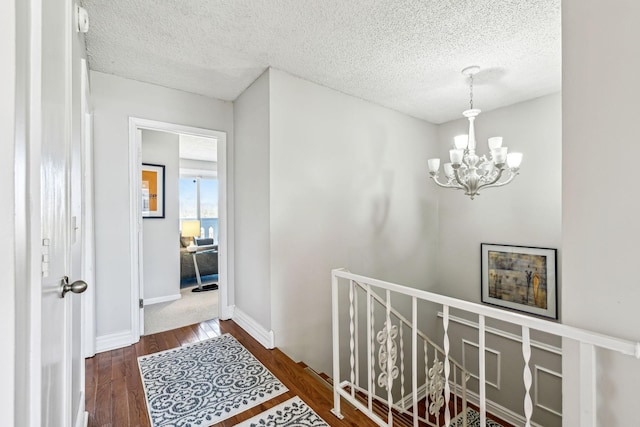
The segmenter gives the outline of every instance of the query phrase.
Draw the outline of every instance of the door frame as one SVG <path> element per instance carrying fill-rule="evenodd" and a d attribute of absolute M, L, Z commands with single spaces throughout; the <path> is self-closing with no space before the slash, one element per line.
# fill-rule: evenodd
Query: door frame
<path fill-rule="evenodd" d="M 129 238 L 132 256 L 130 275 L 131 285 L 131 312 L 133 336 L 137 342 L 142 334 L 143 312 L 138 305 L 143 293 L 143 271 L 142 267 L 143 253 L 142 235 L 141 184 L 142 143 L 140 135 L 142 130 L 150 130 L 166 132 L 176 134 L 183 134 L 213 138 L 217 139 L 217 150 L 219 193 L 219 282 L 218 315 L 220 319 L 226 320 L 231 318 L 233 313 L 232 308 L 228 302 L 233 289 L 232 277 L 229 273 L 232 269 L 233 257 L 228 248 L 232 247 L 233 236 L 230 232 L 229 221 L 231 214 L 230 206 L 227 200 L 232 200 L 231 194 L 233 187 L 232 177 L 228 173 L 228 157 L 229 153 L 226 132 L 134 117 L 129 117 L 129 165 L 130 213 L 129 217 L 130 231 Z"/>

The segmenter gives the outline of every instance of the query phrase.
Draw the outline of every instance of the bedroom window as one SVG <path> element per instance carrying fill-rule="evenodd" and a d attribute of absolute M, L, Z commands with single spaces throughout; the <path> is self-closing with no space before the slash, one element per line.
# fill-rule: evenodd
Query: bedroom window
<path fill-rule="evenodd" d="M 201 237 L 212 237 L 217 244 L 219 238 L 218 229 L 218 179 L 212 178 L 195 176 L 187 177 L 180 177 L 179 183 L 180 223 L 184 220 L 200 220 L 201 224 Z"/>

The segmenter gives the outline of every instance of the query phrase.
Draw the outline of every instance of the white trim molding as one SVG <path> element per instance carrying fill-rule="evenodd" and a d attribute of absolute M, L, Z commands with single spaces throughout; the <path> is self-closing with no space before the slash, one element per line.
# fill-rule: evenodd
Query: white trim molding
<path fill-rule="evenodd" d="M 499 390 L 500 390 L 501 382 L 501 352 L 491 348 L 485 346 L 485 352 L 491 353 L 496 356 L 496 377 L 495 382 L 492 382 L 487 379 L 485 383 Z M 478 355 L 479 353 L 479 344 L 466 339 L 462 339 L 462 345 L 461 343 L 462 353 L 462 365 L 467 371 L 469 375 L 479 381 L 479 376 L 470 371 L 466 365 L 465 348 L 465 344 L 478 349 Z M 473 365 L 477 367 L 477 363 Z"/>
<path fill-rule="evenodd" d="M 179 293 L 177 294 L 164 296 L 160 297 L 150 298 L 145 298 L 143 299 L 144 305 L 145 307 L 151 305 L 178 300 L 183 296 Z"/>
<path fill-rule="evenodd" d="M 258 323 L 251 317 L 236 307 L 234 307 L 232 320 L 248 333 L 267 349 L 271 349 L 275 348 L 275 336 L 273 330 L 267 330 Z"/>
<path fill-rule="evenodd" d="M 555 410 L 548 406 L 540 403 L 539 398 L 539 377 L 538 373 L 543 372 L 551 376 L 558 377 L 562 386 L 562 374 L 560 373 L 538 365 L 534 365 L 534 379 L 533 383 L 534 389 L 534 405 L 539 408 L 559 417 L 562 417 L 562 412 Z"/>
<path fill-rule="evenodd" d="M 139 299 L 142 294 L 142 270 L 139 266 L 143 251 L 142 242 L 142 220 L 140 202 L 140 193 L 141 141 L 139 133 L 144 129 L 167 132 L 176 134 L 193 135 L 217 139 L 217 161 L 219 188 L 219 256 L 219 298 L 218 307 L 219 317 L 224 320 L 229 319 L 229 300 L 233 293 L 233 241 L 232 226 L 233 208 L 232 204 L 233 196 L 233 178 L 232 173 L 227 173 L 230 165 L 226 163 L 231 162 L 232 150 L 228 147 L 227 133 L 223 131 L 212 130 L 134 117 L 129 117 L 129 203 L 130 245 L 132 253 L 132 260 L 129 274 L 131 279 L 131 309 L 133 342 L 137 342 L 141 335 L 143 327 L 143 309 L 139 309 Z"/>
<path fill-rule="evenodd" d="M 128 346 L 138 341 L 133 335 L 133 333 L 130 329 L 122 332 L 101 336 L 96 337 L 96 353 L 100 353 Z"/>

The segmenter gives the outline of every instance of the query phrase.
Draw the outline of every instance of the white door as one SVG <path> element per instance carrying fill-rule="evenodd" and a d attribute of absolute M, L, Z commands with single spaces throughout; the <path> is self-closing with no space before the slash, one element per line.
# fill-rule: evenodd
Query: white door
<path fill-rule="evenodd" d="M 72 121 L 73 92 L 72 87 L 72 41 L 73 33 L 72 4 L 70 0 L 43 0 L 42 5 L 41 106 L 41 222 L 43 261 L 42 265 L 41 326 L 41 424 L 45 426 L 70 426 L 74 423 L 80 401 L 78 394 L 83 388 L 78 378 L 79 354 L 79 335 L 73 334 L 73 325 L 80 325 L 79 296 L 69 293 L 61 298 L 61 287 L 70 275 L 69 283 L 79 279 L 71 270 L 77 262 L 72 256 L 72 248 L 76 247 L 72 223 L 74 199 L 70 184 L 73 178 L 74 151 L 78 149 L 73 130 L 78 125 Z"/>

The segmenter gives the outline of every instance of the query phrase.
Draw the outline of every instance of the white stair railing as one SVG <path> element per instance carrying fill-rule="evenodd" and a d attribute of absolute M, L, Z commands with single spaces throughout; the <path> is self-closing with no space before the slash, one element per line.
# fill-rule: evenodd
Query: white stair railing
<path fill-rule="evenodd" d="M 455 418 L 450 409 L 462 408 L 461 414 L 466 414 L 466 385 L 469 375 L 465 368 L 450 357 L 448 328 L 451 308 L 478 315 L 479 379 L 479 403 L 480 425 L 484 426 L 487 419 L 485 348 L 486 318 L 494 319 L 520 326 L 521 330 L 524 392 L 523 407 L 525 426 L 530 427 L 533 410 L 531 395 L 532 376 L 530 364 L 532 342 L 529 331 L 534 330 L 579 342 L 581 360 L 590 361 L 590 367 L 594 367 L 595 348 L 605 349 L 640 359 L 640 344 L 528 316 L 354 274 L 342 269 L 332 270 L 333 376 L 334 404 L 333 413 L 341 419 L 340 402 L 341 397 L 360 410 L 380 426 L 393 426 L 395 418 L 403 416 L 411 419 L 413 425 L 450 426 Z M 442 309 L 443 347 L 437 345 L 418 328 L 418 301 L 440 305 Z M 595 427 L 596 372 L 583 362 L 581 368 L 581 384 L 591 384 L 590 390 L 580 389 L 580 407 L 593 408 L 589 416 L 581 417 L 581 427 Z M 349 372 L 345 379 L 341 374 L 340 364 L 341 346 L 341 312 L 340 289 L 348 286 L 349 342 Z M 366 351 L 363 358 L 360 353 L 360 317 L 366 317 Z M 393 307 L 394 301 L 410 299 L 410 320 Z M 360 295 L 366 297 L 366 310 L 361 312 L 359 306 Z M 376 324 L 379 313 L 383 313 L 382 325 Z M 361 366 L 366 362 L 366 374 L 362 375 Z M 405 365 L 408 359 L 411 365 L 410 375 Z M 466 427 L 467 421 L 463 415 L 460 422 Z M 410 343 L 404 341 L 407 334 L 411 336 Z M 366 377 L 366 385 L 361 385 L 362 377 Z M 417 384 L 421 377 L 424 384 Z"/>
<path fill-rule="evenodd" d="M 349 367 L 348 380 L 339 384 L 340 391 L 335 394 L 335 414 L 339 416 L 339 395 L 348 396 L 348 400 L 380 425 L 392 425 L 395 417 L 403 416 L 412 420 L 413 426 L 423 425 L 434 426 L 448 425 L 453 417 L 449 404 L 467 410 L 466 383 L 470 376 L 462 365 L 450 357 L 447 341 L 443 349 L 417 328 L 417 298 L 413 298 L 412 319 L 408 319 L 392 306 L 391 291 L 376 293 L 373 286 L 362 281 L 350 280 L 348 292 L 349 336 L 348 340 L 349 356 Z M 365 363 L 360 356 L 360 335 L 363 331 L 358 320 L 362 317 L 367 317 L 363 335 L 366 334 Z M 334 367 L 339 365 L 339 335 L 334 331 Z M 334 287 L 334 330 L 338 320 L 337 293 Z M 418 383 L 418 360 L 423 361 L 423 384 Z M 361 384 L 361 366 L 366 363 L 366 385 Z M 366 297 L 366 310 L 361 313 L 359 307 L 360 296 Z M 383 315 L 382 324 L 377 323 L 376 312 Z M 467 426 L 467 419 L 462 419 L 463 427 Z M 340 378 L 336 373 L 334 369 L 334 378 Z M 410 335 L 410 342 L 404 338 Z M 406 366 L 409 359 L 412 366 Z M 333 282 L 337 286 L 337 276 Z M 423 397 L 418 389 L 422 390 Z"/>

